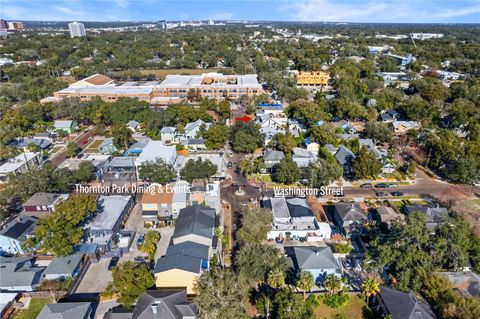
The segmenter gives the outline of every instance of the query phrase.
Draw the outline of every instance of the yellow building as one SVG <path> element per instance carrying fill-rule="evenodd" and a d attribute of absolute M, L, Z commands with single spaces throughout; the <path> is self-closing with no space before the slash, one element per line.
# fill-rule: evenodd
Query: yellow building
<path fill-rule="evenodd" d="M 314 71 L 308 72 L 300 71 L 297 75 L 296 73 L 296 78 L 297 86 L 306 87 L 311 87 L 324 86 L 328 84 L 329 77 L 329 73 L 320 71 Z"/>

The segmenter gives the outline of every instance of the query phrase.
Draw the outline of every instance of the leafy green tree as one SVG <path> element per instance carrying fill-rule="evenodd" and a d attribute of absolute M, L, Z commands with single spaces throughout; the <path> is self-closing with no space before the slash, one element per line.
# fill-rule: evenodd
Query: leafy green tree
<path fill-rule="evenodd" d="M 117 300 L 120 304 L 126 307 L 133 305 L 139 296 L 155 284 L 155 280 L 145 264 L 138 264 L 131 261 L 120 263 L 120 264 L 113 268 L 112 273 L 112 280 L 107 287 L 102 293 L 103 296 L 111 296 L 118 293 L 119 297 Z"/>
<path fill-rule="evenodd" d="M 264 241 L 266 237 L 269 230 L 271 230 L 272 217 L 272 213 L 268 210 L 257 208 L 252 209 L 246 209 L 242 210 L 241 215 L 241 226 L 236 235 L 237 240 L 242 244 L 253 243 L 260 243 Z"/>
<path fill-rule="evenodd" d="M 325 124 L 319 127 L 316 126 L 310 127 L 308 133 L 313 140 L 323 146 L 323 145 L 330 144 L 337 145 L 338 143 L 338 139 L 335 130 L 331 125 Z"/>
<path fill-rule="evenodd" d="M 381 57 L 380 57 L 378 62 L 379 64 L 379 68 L 381 72 L 397 72 L 399 67 L 397 61 L 393 58 L 389 56 L 383 56 Z"/>
<path fill-rule="evenodd" d="M 288 131 L 284 134 L 279 134 L 275 135 L 272 142 L 275 144 L 278 149 L 286 154 L 291 154 L 294 147 L 296 147 L 298 143 L 295 137 Z"/>
<path fill-rule="evenodd" d="M 441 80 L 431 77 L 424 77 L 424 78 L 412 81 L 410 84 L 410 89 L 412 89 L 415 93 L 419 93 L 421 97 L 430 102 L 443 102 L 448 95 L 448 89 L 444 85 Z"/>
<path fill-rule="evenodd" d="M 262 158 L 260 157 L 254 157 L 248 155 L 241 159 L 239 163 L 239 167 L 240 171 L 247 175 L 260 172 L 264 167 L 264 163 Z"/>
<path fill-rule="evenodd" d="M 96 211 L 96 203 L 93 197 L 85 195 L 78 195 L 70 198 L 57 204 L 55 211 L 48 215 L 42 217 L 34 230 L 33 235 L 26 241 L 25 248 L 29 250 L 38 250 L 44 253 L 52 253 L 58 256 L 66 256 L 72 253 L 74 245 L 78 244 L 83 235 L 83 230 L 80 224 L 84 219 Z"/>
<path fill-rule="evenodd" d="M 365 298 L 367 304 L 369 299 L 369 298 L 378 294 L 380 290 L 379 283 L 374 277 L 366 277 L 368 278 L 364 279 L 361 285 L 361 290 Z"/>
<path fill-rule="evenodd" d="M 344 278 L 340 278 L 332 274 L 326 276 L 322 283 L 322 284 L 327 291 L 331 294 L 335 294 L 341 291 L 346 282 Z"/>
<path fill-rule="evenodd" d="M 67 145 L 66 149 L 66 153 L 67 157 L 74 157 L 79 153 L 81 149 L 80 148 L 76 143 L 72 142 L 68 142 Z"/>
<path fill-rule="evenodd" d="M 152 261 L 154 260 L 156 250 L 158 241 L 160 240 L 160 233 L 154 230 L 149 230 L 144 236 L 144 240 L 141 246 L 140 245 L 140 250 L 148 255 L 149 260 Z"/>
<path fill-rule="evenodd" d="M 133 137 L 132 136 L 132 131 L 124 124 L 119 124 L 112 127 L 112 132 L 114 145 L 119 149 L 122 149 L 127 150 L 129 147 L 134 141 Z"/>
<path fill-rule="evenodd" d="M 308 180 L 310 187 L 319 187 L 323 186 L 328 185 L 334 181 L 338 180 L 343 174 L 343 169 L 338 163 L 331 155 L 326 158 L 318 158 L 316 162 L 311 162 L 303 171 L 303 177 Z"/>
<path fill-rule="evenodd" d="M 305 292 L 311 290 L 313 286 L 314 280 L 313 275 L 308 271 L 302 271 L 298 273 L 295 285 L 298 289 L 302 290 L 304 298 L 305 298 Z"/>
<path fill-rule="evenodd" d="M 205 139 L 205 144 L 208 149 L 219 149 L 223 148 L 228 139 L 228 127 L 220 124 L 214 124 L 202 135 Z"/>
<path fill-rule="evenodd" d="M 191 183 L 194 180 L 200 179 L 203 180 L 207 179 L 214 175 L 217 171 L 217 166 L 207 159 L 203 160 L 200 157 L 196 160 L 190 159 L 182 169 L 180 173 L 181 178 Z"/>
<path fill-rule="evenodd" d="M 267 275 L 267 279 L 266 283 L 271 287 L 275 289 L 281 288 L 285 283 L 285 274 L 283 270 L 278 268 L 274 268 L 276 269 L 271 269 Z"/>
<path fill-rule="evenodd" d="M 272 178 L 275 182 L 283 184 L 291 184 L 297 182 L 301 176 L 301 172 L 296 163 L 289 157 L 286 157 L 273 167 L 273 173 Z"/>
<path fill-rule="evenodd" d="M 232 144 L 233 148 L 236 152 L 245 153 L 252 153 L 259 147 L 263 145 L 264 139 L 264 134 L 260 133 L 259 126 L 252 121 L 246 123 L 242 121 L 237 121 L 235 125 L 231 127 L 229 140 Z"/>
<path fill-rule="evenodd" d="M 370 138 L 378 142 L 391 143 L 393 139 L 393 133 L 391 129 L 386 125 L 382 123 L 378 122 L 367 122 L 365 125 L 364 133 L 366 138 Z"/>
<path fill-rule="evenodd" d="M 226 269 L 222 269 L 214 272 L 206 272 L 200 277 L 195 286 L 197 294 L 194 300 L 199 312 L 200 318 L 219 319 L 225 319 L 248 318 L 246 314 L 246 304 L 248 301 L 248 287 L 232 270 Z"/>
<path fill-rule="evenodd" d="M 149 182 L 156 183 L 164 184 L 173 179 L 177 176 L 172 166 L 164 162 L 162 159 L 159 159 L 155 162 L 147 162 L 142 165 L 139 170 L 139 175 L 141 179 Z"/>
<path fill-rule="evenodd" d="M 382 165 L 380 161 L 376 157 L 374 153 L 369 151 L 366 147 L 362 147 L 356 158 L 353 161 L 352 165 L 355 176 L 357 179 L 368 178 L 374 178 L 381 173 Z"/>
<path fill-rule="evenodd" d="M 283 289 L 276 292 L 274 296 L 272 302 L 273 307 L 272 316 L 273 318 L 284 319 L 305 319 L 313 317 L 311 311 L 301 296 L 296 294 L 290 289 Z"/>
<path fill-rule="evenodd" d="M 287 264 L 285 256 L 276 249 L 268 245 L 258 244 L 244 244 L 239 251 L 236 260 L 236 264 L 239 276 L 244 279 L 253 283 L 265 282 L 268 278 L 268 274 L 271 270 L 278 269 L 285 271 L 287 268 Z"/>

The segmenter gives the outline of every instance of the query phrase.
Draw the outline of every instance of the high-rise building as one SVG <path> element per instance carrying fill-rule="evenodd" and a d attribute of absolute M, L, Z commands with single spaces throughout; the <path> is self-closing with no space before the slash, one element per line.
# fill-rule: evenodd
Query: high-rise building
<path fill-rule="evenodd" d="M 7 22 L 8 28 L 8 30 L 13 31 L 17 31 L 25 29 L 22 22 L 15 22 L 11 21 L 13 22 Z"/>
<path fill-rule="evenodd" d="M 84 29 L 84 24 L 77 22 L 73 22 L 68 24 L 70 35 L 71 38 L 78 37 L 82 37 L 86 36 L 85 27 Z"/>
<path fill-rule="evenodd" d="M 0 29 L 3 30 L 7 30 L 8 28 L 8 22 L 6 20 L 2 19 L 0 19 Z"/>

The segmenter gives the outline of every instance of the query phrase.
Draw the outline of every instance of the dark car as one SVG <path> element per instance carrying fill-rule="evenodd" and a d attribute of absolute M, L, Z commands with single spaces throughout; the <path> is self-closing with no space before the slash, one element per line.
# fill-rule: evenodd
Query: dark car
<path fill-rule="evenodd" d="M 378 197 L 386 197 L 389 195 L 385 192 L 377 192 L 375 195 Z"/>
<path fill-rule="evenodd" d="M 398 191 L 391 192 L 391 195 L 397 197 L 403 196 L 404 194 L 404 193 L 399 191 Z"/>
<path fill-rule="evenodd" d="M 395 183 L 388 183 L 387 185 L 386 183 L 386 188 L 396 188 L 399 186 Z"/>
<path fill-rule="evenodd" d="M 374 186 L 377 188 L 387 188 L 387 184 L 385 183 L 379 183 Z"/>
<path fill-rule="evenodd" d="M 108 270 L 112 270 L 118 263 L 120 258 L 121 257 L 115 256 L 110 260 L 110 262 L 108 266 Z"/>
<path fill-rule="evenodd" d="M 232 162 L 228 162 L 227 165 L 228 168 L 231 168 L 232 166 Z"/>
<path fill-rule="evenodd" d="M 363 183 L 365 184 L 361 184 L 360 187 L 365 189 L 369 189 L 373 187 L 374 186 L 370 183 Z"/>
<path fill-rule="evenodd" d="M 139 238 L 138 238 L 136 243 L 137 247 L 141 246 L 143 244 L 144 240 L 144 235 L 140 235 Z"/>

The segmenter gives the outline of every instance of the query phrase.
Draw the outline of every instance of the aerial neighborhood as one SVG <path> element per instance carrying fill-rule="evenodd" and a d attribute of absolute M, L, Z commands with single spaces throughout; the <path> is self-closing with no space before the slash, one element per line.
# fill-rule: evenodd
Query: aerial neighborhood
<path fill-rule="evenodd" d="M 309 319 L 378 318 L 407 319 L 480 319 L 480 32 L 478 25 L 379 24 L 250 22 L 218 19 L 140 22 L 83 22 L 9 21 L 0 19 L 0 318 L 210 319 L 249 318 Z"/>

